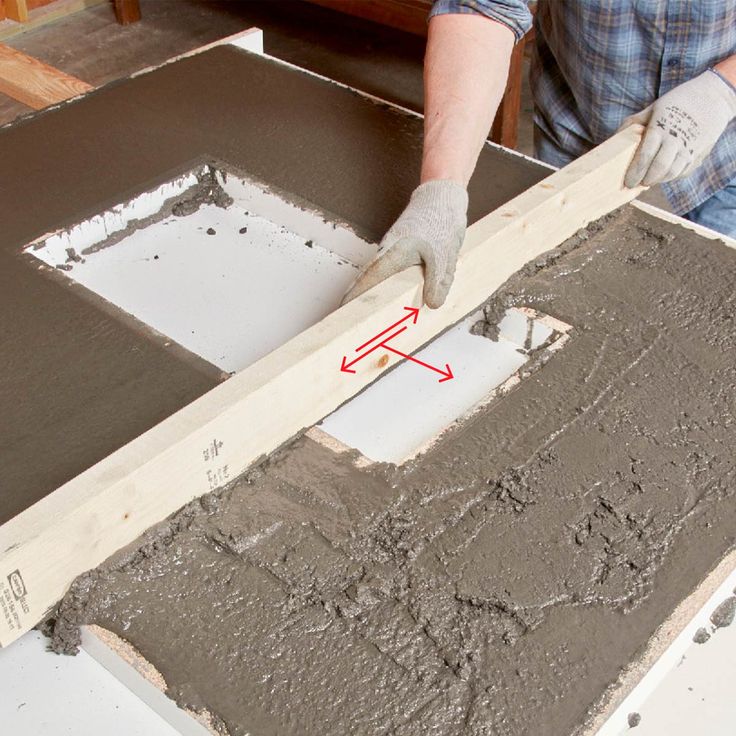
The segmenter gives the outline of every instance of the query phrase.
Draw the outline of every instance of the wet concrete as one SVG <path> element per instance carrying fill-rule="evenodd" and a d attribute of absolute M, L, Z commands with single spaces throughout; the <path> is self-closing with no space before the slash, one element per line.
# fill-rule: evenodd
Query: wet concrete
<path fill-rule="evenodd" d="M 349 454 L 337 455 L 303 437 L 227 489 L 194 502 L 111 561 L 77 581 L 50 626 L 58 650 L 74 650 L 79 623 L 94 622 L 127 639 L 164 674 L 172 697 L 192 708 L 213 711 L 230 734 L 397 734 L 560 736 L 576 732 L 664 620 L 733 546 L 736 523 L 736 360 L 735 251 L 627 207 L 515 276 L 486 306 L 490 321 L 506 305 L 528 305 L 573 325 L 572 340 L 543 367 L 508 394 L 449 433 L 432 450 L 406 467 L 376 466 L 356 470 Z"/>
<path fill-rule="evenodd" d="M 702 644 L 706 643 L 710 640 L 711 636 L 707 629 L 703 627 L 698 628 L 693 637 L 693 642 L 698 644 Z"/>
<path fill-rule="evenodd" d="M 417 181 L 421 154 L 422 122 L 418 118 L 390 110 L 342 88 L 240 50 L 219 47 L 134 79 L 110 84 L 79 100 L 0 128 L 0 191 L 10 193 L 0 199 L 0 446 L 4 473 L 0 483 L 0 524 L 216 385 L 222 374 L 175 347 L 63 276 L 63 271 L 41 272 L 36 260 L 20 252 L 28 242 L 48 232 L 77 223 L 213 159 L 276 188 L 295 201 L 308 203 L 327 217 L 345 222 L 376 242 L 402 208 Z M 546 169 L 487 147 L 471 189 L 471 221 L 500 205 L 547 175 Z"/>
<path fill-rule="evenodd" d="M 736 615 L 736 596 L 731 596 L 720 604 L 711 615 L 710 619 L 712 624 L 716 629 L 730 626 L 733 622 Z"/>

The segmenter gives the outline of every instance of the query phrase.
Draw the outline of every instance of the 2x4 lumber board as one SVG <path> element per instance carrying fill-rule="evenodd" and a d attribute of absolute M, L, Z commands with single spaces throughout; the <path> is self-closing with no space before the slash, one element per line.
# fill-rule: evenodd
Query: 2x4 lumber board
<path fill-rule="evenodd" d="M 25 0 L 5 0 L 6 17 L 17 22 L 25 23 L 29 20 L 28 8 Z"/>
<path fill-rule="evenodd" d="M 94 87 L 76 78 L 66 74 L 4 44 L 0 44 L 0 91 L 34 109 L 41 109 L 64 101 L 85 93 Z"/>
<path fill-rule="evenodd" d="M 257 461 L 321 419 L 364 388 L 399 360 L 389 354 L 359 362 L 356 375 L 340 373 L 341 358 L 397 317 L 405 306 L 421 305 L 422 271 L 416 266 L 381 283 L 101 461 L 0 527 L 0 645 L 7 645 L 35 625 L 64 594 L 75 577 L 97 565 L 188 502 L 232 480 Z M 591 221 L 631 200 L 639 191 L 624 188 L 623 175 L 640 140 L 641 128 L 629 128 L 469 227 L 459 261 L 456 281 L 442 309 L 422 311 L 417 324 L 405 333 L 402 348 L 412 353 L 475 309 L 524 264 L 561 243 Z"/>

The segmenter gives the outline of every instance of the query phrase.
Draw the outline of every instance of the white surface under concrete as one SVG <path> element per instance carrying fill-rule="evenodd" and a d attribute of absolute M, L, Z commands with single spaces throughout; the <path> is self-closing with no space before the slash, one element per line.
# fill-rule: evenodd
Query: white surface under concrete
<path fill-rule="evenodd" d="M 182 736 L 183 730 L 172 726 L 88 654 L 83 650 L 75 657 L 56 655 L 47 651 L 44 637 L 37 632 L 30 632 L 7 648 L 0 650 L 0 733 L 15 736 L 157 736 Z M 192 724 L 186 736 L 207 736 L 208 732 L 181 711 L 177 712 Z"/>
<path fill-rule="evenodd" d="M 230 175 L 217 177 L 234 202 L 227 208 L 207 203 L 188 216 L 169 215 L 106 246 L 104 241 L 112 235 L 120 236 L 131 222 L 156 214 L 167 199 L 181 194 L 198 182 L 191 172 L 63 232 L 46 237 L 28 247 L 27 251 L 50 266 L 61 268 L 69 277 L 228 373 L 240 370 L 319 321 L 338 306 L 341 298 L 358 273 L 358 266 L 367 262 L 376 250 L 342 225 L 326 221 L 319 213 L 292 204 L 256 184 Z"/>
<path fill-rule="evenodd" d="M 717 629 L 705 644 L 690 643 L 680 661 L 665 676 L 663 680 L 643 703 L 639 711 L 641 722 L 634 732 L 635 736 L 661 736 L 665 734 L 675 736 L 734 736 L 736 732 L 736 624 L 726 628 Z"/>

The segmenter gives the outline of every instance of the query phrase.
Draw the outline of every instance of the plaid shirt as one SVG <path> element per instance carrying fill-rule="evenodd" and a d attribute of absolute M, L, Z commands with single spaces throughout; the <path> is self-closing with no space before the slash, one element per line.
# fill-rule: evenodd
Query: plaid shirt
<path fill-rule="evenodd" d="M 532 59 L 531 82 L 535 105 L 535 123 L 556 146 L 573 159 L 613 135 L 626 116 L 640 111 L 665 93 L 736 52 L 736 0 L 539 0 L 535 23 L 537 43 Z M 662 187 L 676 212 L 685 214 L 736 179 L 736 123 L 734 119 L 702 165 L 685 178 L 667 184 Z M 450 13 L 480 13 L 509 27 L 519 40 L 530 28 L 533 20 L 526 0 L 435 0 L 431 15 Z"/>

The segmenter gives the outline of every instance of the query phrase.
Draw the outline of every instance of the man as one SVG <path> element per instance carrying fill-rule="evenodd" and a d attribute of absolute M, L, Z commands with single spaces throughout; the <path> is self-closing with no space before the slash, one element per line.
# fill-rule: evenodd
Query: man
<path fill-rule="evenodd" d="M 676 213 L 731 236 L 736 236 L 736 0 L 539 0 L 536 22 L 536 47 L 532 62 L 531 82 L 535 105 L 535 153 L 539 159 L 561 167 L 614 134 L 623 125 L 639 121 L 647 129 L 624 180 L 627 186 L 660 184 Z M 533 21 L 525 0 L 436 0 L 431 11 L 425 65 L 425 128 L 421 181 L 405 210 L 383 239 L 377 255 L 345 298 L 351 298 L 393 274 L 413 265 L 424 264 L 424 302 L 433 309 L 443 305 L 451 285 L 467 219 L 467 185 L 504 91 L 513 44 L 528 31 Z"/>

